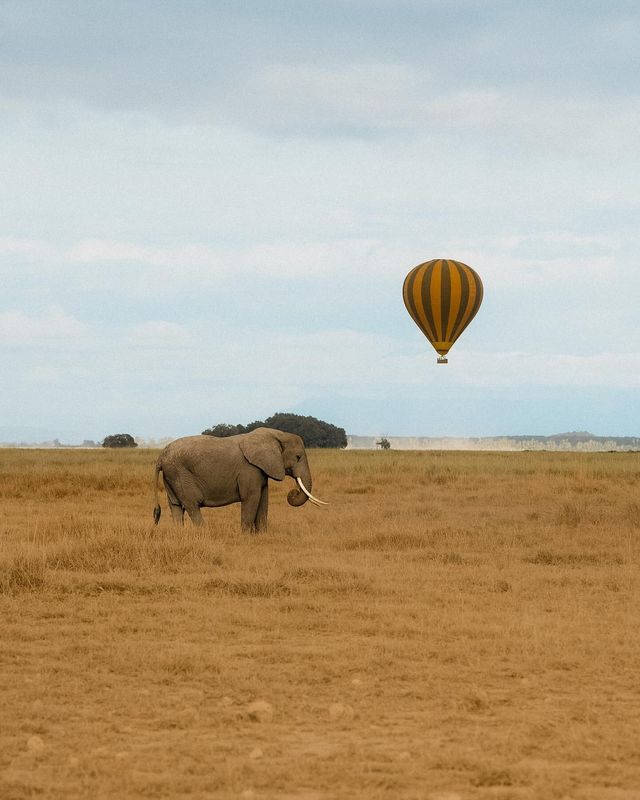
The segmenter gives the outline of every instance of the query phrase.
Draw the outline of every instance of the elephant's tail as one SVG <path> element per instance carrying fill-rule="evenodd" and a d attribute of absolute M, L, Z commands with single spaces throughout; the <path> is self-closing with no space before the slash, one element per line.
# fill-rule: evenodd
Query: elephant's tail
<path fill-rule="evenodd" d="M 159 458 L 156 464 L 155 468 L 154 481 L 154 492 L 155 506 L 153 511 L 154 523 L 157 525 L 159 522 L 161 514 L 161 507 L 159 503 L 158 490 L 158 484 L 159 474 L 162 468 L 161 462 Z"/>

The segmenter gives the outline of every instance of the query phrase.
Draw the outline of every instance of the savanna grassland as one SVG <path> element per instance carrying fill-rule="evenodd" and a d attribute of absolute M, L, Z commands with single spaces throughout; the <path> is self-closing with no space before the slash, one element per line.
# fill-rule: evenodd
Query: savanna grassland
<path fill-rule="evenodd" d="M 640 797 L 640 454 L 372 452 L 310 451 L 315 495 L 332 503 L 327 509 L 289 507 L 284 499 L 292 481 L 272 485 L 268 533 L 253 537 L 239 532 L 239 506 L 205 511 L 206 528 L 172 528 L 164 497 L 160 527 L 152 525 L 154 451 L 18 451 L 0 450 L 0 797 L 6 800 L 29 798 L 356 798 L 629 800 Z"/>

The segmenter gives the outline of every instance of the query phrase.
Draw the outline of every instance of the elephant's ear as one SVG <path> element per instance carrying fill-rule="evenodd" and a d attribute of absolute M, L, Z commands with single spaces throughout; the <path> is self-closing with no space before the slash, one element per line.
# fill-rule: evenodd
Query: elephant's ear
<path fill-rule="evenodd" d="M 252 464 L 260 469 L 272 479 L 280 481 L 285 478 L 285 470 L 281 447 L 278 441 L 275 437 L 265 434 L 248 436 L 240 442 L 240 449 L 247 460 Z"/>

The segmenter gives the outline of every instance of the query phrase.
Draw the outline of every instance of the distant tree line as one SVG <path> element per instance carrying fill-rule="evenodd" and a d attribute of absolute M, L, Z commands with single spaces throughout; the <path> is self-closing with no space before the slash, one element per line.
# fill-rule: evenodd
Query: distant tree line
<path fill-rule="evenodd" d="M 249 432 L 259 427 L 268 427 L 299 435 L 304 441 L 306 447 L 315 448 L 343 448 L 347 446 L 346 433 L 344 429 L 311 416 L 304 416 L 290 413 L 278 412 L 262 421 L 257 420 L 246 425 L 221 423 L 202 431 L 204 435 L 223 437 Z"/>

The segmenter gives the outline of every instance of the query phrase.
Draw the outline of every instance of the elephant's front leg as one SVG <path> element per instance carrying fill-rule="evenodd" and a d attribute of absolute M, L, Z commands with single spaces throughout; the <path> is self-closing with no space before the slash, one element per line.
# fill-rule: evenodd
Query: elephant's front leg
<path fill-rule="evenodd" d="M 248 469 L 239 476 L 238 487 L 238 492 L 241 499 L 241 526 L 243 531 L 253 532 L 259 527 L 258 523 L 259 511 L 263 502 L 263 493 L 267 491 L 268 481 L 266 475 L 260 470 L 248 464 Z M 266 514 L 268 495 L 264 493 L 264 519 L 266 524 Z"/>
<path fill-rule="evenodd" d="M 265 531 L 267 528 L 268 506 L 268 496 L 269 492 L 268 481 L 263 488 L 257 510 L 255 521 L 255 527 L 256 531 Z"/>
<path fill-rule="evenodd" d="M 265 531 L 267 527 L 268 503 L 268 485 L 265 485 L 261 492 L 250 494 L 242 500 L 241 511 L 241 523 L 243 531 L 250 532 L 256 532 Z"/>
<path fill-rule="evenodd" d="M 256 519 L 262 495 L 261 487 L 258 487 L 247 492 L 243 497 L 241 503 L 241 526 L 243 531 L 248 532 L 253 532 L 256 528 Z"/>

